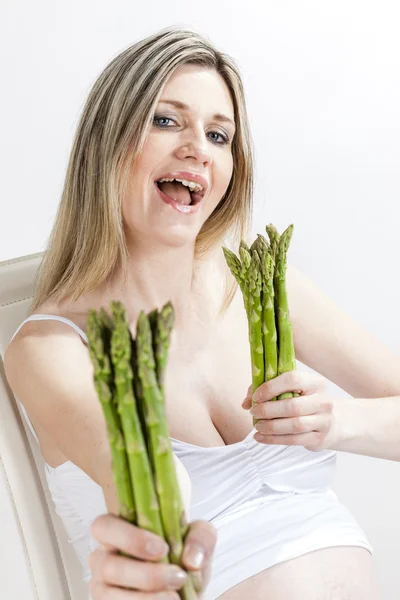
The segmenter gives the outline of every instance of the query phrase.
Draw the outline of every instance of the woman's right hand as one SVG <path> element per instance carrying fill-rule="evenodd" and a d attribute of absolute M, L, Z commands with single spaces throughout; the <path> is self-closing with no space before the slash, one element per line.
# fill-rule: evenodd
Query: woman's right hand
<path fill-rule="evenodd" d="M 91 527 L 91 534 L 101 545 L 89 555 L 89 566 L 91 570 L 90 591 L 92 600 L 180 600 L 177 591 L 184 585 L 187 576 L 184 570 L 175 565 L 158 562 L 168 553 L 168 547 L 163 539 L 112 514 L 103 514 L 94 521 Z M 216 542 L 216 531 L 213 525 L 203 519 L 191 523 L 185 541 L 182 562 L 186 570 L 194 572 L 196 577 L 201 581 L 204 591 L 211 573 L 211 564 Z M 120 556 L 118 550 L 129 554 L 132 558 Z"/>

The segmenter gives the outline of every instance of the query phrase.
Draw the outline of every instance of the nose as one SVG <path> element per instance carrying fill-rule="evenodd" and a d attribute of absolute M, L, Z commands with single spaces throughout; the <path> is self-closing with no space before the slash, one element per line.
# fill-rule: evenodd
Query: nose
<path fill-rule="evenodd" d="M 209 165 L 212 163 L 212 158 L 210 146 L 210 140 L 208 139 L 203 131 L 193 132 L 187 136 L 187 137 L 177 150 L 178 157 L 182 160 L 189 158 L 193 158 L 197 161 Z"/>

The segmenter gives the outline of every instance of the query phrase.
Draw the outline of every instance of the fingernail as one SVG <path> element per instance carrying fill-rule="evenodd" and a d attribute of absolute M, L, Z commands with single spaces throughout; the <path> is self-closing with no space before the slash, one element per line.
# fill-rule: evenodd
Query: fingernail
<path fill-rule="evenodd" d="M 252 407 L 249 412 L 250 412 L 251 415 L 255 415 L 256 413 L 256 407 Z"/>
<path fill-rule="evenodd" d="M 146 551 L 149 555 L 156 556 L 164 556 L 167 554 L 168 550 L 169 549 L 167 544 L 161 540 L 154 539 L 155 540 L 149 540 L 146 544 Z"/>
<path fill-rule="evenodd" d="M 186 557 L 186 561 L 192 568 L 196 569 L 200 569 L 203 563 L 205 556 L 205 552 L 203 548 L 199 546 L 195 545 L 189 545 L 187 551 Z"/>
<path fill-rule="evenodd" d="M 187 574 L 183 570 L 178 567 L 171 567 L 168 573 L 167 584 L 169 589 L 173 589 L 180 588 L 185 582 L 187 578 Z"/>

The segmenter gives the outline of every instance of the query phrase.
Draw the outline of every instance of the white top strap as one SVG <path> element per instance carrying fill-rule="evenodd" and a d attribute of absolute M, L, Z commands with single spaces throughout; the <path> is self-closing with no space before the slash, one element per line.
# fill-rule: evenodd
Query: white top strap
<path fill-rule="evenodd" d="M 83 330 L 72 321 L 64 317 L 56 315 L 46 314 L 32 314 L 21 323 L 13 335 L 11 339 L 13 339 L 22 326 L 28 321 L 33 320 L 55 320 L 63 322 L 72 327 L 82 338 L 87 345 L 88 341 L 87 336 Z"/>

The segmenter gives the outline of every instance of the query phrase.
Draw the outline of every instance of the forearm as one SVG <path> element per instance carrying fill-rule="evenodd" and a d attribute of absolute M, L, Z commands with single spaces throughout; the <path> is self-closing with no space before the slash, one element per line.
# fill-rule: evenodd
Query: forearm
<path fill-rule="evenodd" d="M 335 399 L 333 413 L 335 418 L 338 435 L 336 441 L 331 445 L 330 449 L 364 455 L 396 461 L 400 461 L 400 396 L 377 398 L 343 398 Z"/>

